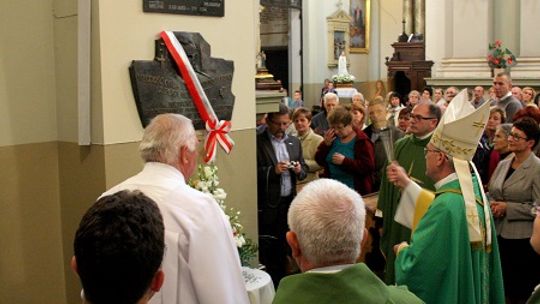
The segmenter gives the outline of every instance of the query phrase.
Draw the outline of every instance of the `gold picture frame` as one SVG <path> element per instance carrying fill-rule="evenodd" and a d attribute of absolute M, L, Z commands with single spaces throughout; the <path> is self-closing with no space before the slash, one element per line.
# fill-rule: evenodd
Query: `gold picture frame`
<path fill-rule="evenodd" d="M 350 14 L 351 18 L 350 27 L 350 53 L 369 53 L 370 33 L 370 0 L 350 0 Z"/>
<path fill-rule="evenodd" d="M 349 54 L 350 33 L 349 35 L 351 19 L 346 12 L 340 9 L 333 14 L 327 18 L 327 30 L 328 42 L 327 49 L 328 67 L 336 67 L 338 64 L 339 57 L 343 51 L 348 58 Z"/>

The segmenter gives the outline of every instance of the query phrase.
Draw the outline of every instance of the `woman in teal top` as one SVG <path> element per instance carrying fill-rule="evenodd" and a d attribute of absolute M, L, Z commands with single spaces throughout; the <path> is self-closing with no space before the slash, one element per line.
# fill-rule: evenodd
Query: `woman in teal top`
<path fill-rule="evenodd" d="M 328 117 L 330 128 L 325 134 L 323 142 L 319 145 L 315 157 L 316 162 L 324 168 L 323 172 L 320 176 L 337 180 L 347 185 L 361 194 L 367 194 L 372 192 L 373 175 L 375 170 L 374 151 L 372 143 L 362 130 L 354 130 L 352 124 L 352 114 L 346 108 L 339 106 L 332 110 Z"/>

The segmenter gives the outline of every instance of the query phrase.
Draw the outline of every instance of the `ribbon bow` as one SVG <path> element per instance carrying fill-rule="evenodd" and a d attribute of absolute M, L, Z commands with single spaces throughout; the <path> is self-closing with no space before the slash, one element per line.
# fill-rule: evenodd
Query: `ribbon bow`
<path fill-rule="evenodd" d="M 217 147 L 217 143 L 219 143 L 227 154 L 231 151 L 234 145 L 234 141 L 230 137 L 228 134 L 231 129 L 231 124 L 229 121 L 221 120 L 217 122 L 217 124 L 215 120 L 207 120 L 205 125 L 208 133 L 206 137 L 204 146 L 206 152 L 204 160 L 207 163 L 214 161 L 216 153 Z"/>
<path fill-rule="evenodd" d="M 213 109 L 185 52 L 181 44 L 175 36 L 173 32 L 169 31 L 163 31 L 160 35 L 173 59 L 178 67 L 187 89 L 202 120 L 205 121 L 206 129 L 208 133 L 205 139 L 205 155 L 204 160 L 206 164 L 214 161 L 217 147 L 218 142 L 227 154 L 233 149 L 234 142 L 228 134 L 231 129 L 231 124 L 229 121 L 219 120 Z"/>

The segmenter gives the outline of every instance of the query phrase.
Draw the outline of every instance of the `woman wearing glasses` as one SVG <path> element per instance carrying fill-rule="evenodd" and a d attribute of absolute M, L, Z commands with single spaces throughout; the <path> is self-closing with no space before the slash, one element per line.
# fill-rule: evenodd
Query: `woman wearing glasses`
<path fill-rule="evenodd" d="M 532 232 L 534 216 L 531 212 L 534 206 L 534 202 L 540 202 L 540 160 L 532 153 L 532 149 L 538 141 L 540 136 L 540 129 L 537 122 L 529 117 L 525 117 L 515 122 L 508 137 L 508 148 L 513 154 L 500 162 L 494 172 L 489 184 L 489 190 L 491 209 L 494 217 L 497 231 L 507 303 L 525 303 L 533 289 L 540 280 L 540 257 L 534 252 L 529 243 Z"/>
<path fill-rule="evenodd" d="M 353 129 L 353 118 L 351 112 L 344 107 L 338 106 L 331 111 L 328 117 L 330 129 L 325 133 L 323 142 L 320 144 L 315 155 L 315 161 L 325 169 L 319 177 L 331 178 L 339 181 L 356 190 L 359 194 L 364 195 L 372 192 L 373 180 L 373 176 L 375 169 L 374 147 L 370 140 L 363 131 Z"/>

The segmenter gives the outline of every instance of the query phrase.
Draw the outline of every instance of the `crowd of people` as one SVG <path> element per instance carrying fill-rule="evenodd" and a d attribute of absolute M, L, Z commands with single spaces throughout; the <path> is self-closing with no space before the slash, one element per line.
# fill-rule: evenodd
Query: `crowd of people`
<path fill-rule="evenodd" d="M 523 303 L 529 299 L 540 298 L 540 294 L 531 295 L 540 278 L 540 210 L 536 204 L 540 199 L 540 126 L 539 97 L 532 88 L 513 89 L 510 76 L 503 73 L 495 76 L 488 98 L 481 87 L 460 91 L 454 87 L 411 91 L 405 96 L 392 92 L 366 100 L 360 93 L 354 95 L 345 105 L 330 84 L 322 90 L 322 111 L 315 113 L 305 107 L 298 90 L 293 100 L 284 100 L 277 112 L 267 114 L 257 127 L 257 193 L 259 245 L 259 259 L 277 287 L 274 303 Z M 196 168 L 198 141 L 191 121 L 180 114 L 163 114 L 155 117 L 146 128 L 139 149 L 145 164 L 141 172 L 105 192 L 84 216 L 75 237 L 72 267 L 81 279 L 84 303 L 249 303 L 231 227 L 225 215 L 213 198 L 188 186 L 186 182 Z M 383 272 L 375 272 L 371 264 L 358 260 L 367 237 L 365 195 L 378 192 L 380 250 L 386 261 Z"/>
<path fill-rule="evenodd" d="M 502 72 L 493 78 L 493 85 L 489 90 L 479 86 L 461 92 L 455 87 L 414 90 L 403 96 L 395 92 L 389 92 L 386 97 L 376 96 L 367 101 L 361 93 L 353 94 L 350 103 L 343 104 L 331 83 L 322 89 L 322 104 L 321 111 L 305 121 L 301 131 L 305 134 L 306 124 L 318 139 L 309 143 L 300 138 L 304 161 L 315 165 L 307 168 L 311 181 L 317 178 L 326 178 L 338 181 L 361 195 L 378 192 L 378 208 L 382 213 L 380 248 L 387 262 L 380 277 L 387 284 L 404 284 L 427 303 L 477 303 L 485 301 L 492 303 L 524 303 L 540 280 L 540 271 L 528 271 L 526 265 L 539 265 L 540 259 L 529 244 L 535 215 L 530 210 L 539 198 L 537 192 L 540 188 L 540 175 L 535 172 L 538 160 L 540 111 L 532 96 L 523 97 L 524 93 L 535 96 L 531 88 L 516 90 L 509 75 Z M 467 128 L 460 131 L 475 144 L 466 151 L 475 151 L 462 158 L 471 164 L 467 167 L 472 173 L 471 195 L 490 208 L 476 211 L 485 236 L 491 231 L 489 245 L 479 250 L 477 244 L 459 243 L 459 254 L 455 257 L 456 265 L 470 260 L 471 267 L 447 269 L 432 279 L 439 284 L 445 275 L 453 275 L 455 280 L 472 280 L 475 284 L 459 286 L 467 291 L 451 289 L 435 296 L 428 286 L 435 287 L 415 273 L 434 269 L 427 256 L 417 261 L 407 260 L 418 258 L 418 251 L 406 258 L 407 250 L 396 252 L 396 244 L 414 241 L 415 234 L 422 235 L 434 229 L 433 223 L 421 225 L 422 216 L 415 215 L 414 221 L 420 231 L 396 221 L 399 206 L 404 199 L 404 186 L 396 184 L 396 174 L 387 171 L 395 166 L 403 169 L 409 179 L 423 189 L 435 194 L 426 196 L 435 202 L 441 197 L 441 203 L 432 206 L 444 206 L 447 202 L 460 200 L 448 194 L 440 195 L 441 188 L 440 181 L 451 176 L 450 180 L 455 182 L 454 154 L 460 147 L 445 149 L 455 144 L 454 138 L 433 149 L 431 143 L 442 139 L 433 137 L 438 127 L 461 111 L 462 107 L 455 108 L 464 100 L 471 111 L 482 111 L 484 122 L 476 140 Z M 446 211 L 454 214 L 445 218 L 447 224 L 455 220 L 468 227 L 463 201 L 461 209 Z M 414 248 L 428 252 L 435 245 L 418 236 Z M 449 249 L 443 247 L 451 241 L 440 235 L 441 246 L 440 257 L 433 248 L 430 257 L 443 258 Z M 289 109 L 290 116 L 297 117 L 299 113 L 309 113 L 307 108 Z M 431 169 L 427 160 L 432 150 L 439 156 Z M 439 214 L 432 211 L 424 221 L 440 221 Z M 277 276 L 271 273 L 276 285 L 289 273 L 283 271 Z M 286 136 L 294 138 L 295 134 L 295 126 L 284 128 Z M 291 260 L 284 258 L 285 264 L 279 265 L 280 269 L 298 269 L 290 266 Z M 449 297 L 446 301 L 439 297 L 453 292 L 460 294 L 459 298 Z M 261 132 L 258 137 L 272 138 L 273 133 Z M 465 248 L 471 248 L 472 252 L 467 258 Z M 475 264 L 477 259 L 488 261 L 484 264 Z M 306 184 L 297 179 L 299 189 Z M 510 190 L 519 188 L 519 195 Z M 449 188 L 461 188 L 459 183 Z M 424 214 L 431 203 L 423 207 Z M 527 276 L 515 270 L 527 271 Z M 476 187 L 481 187 L 484 198 Z M 284 107 L 279 110 L 284 113 L 288 110 Z M 493 229 L 485 228 L 492 223 Z M 262 190 L 264 196 L 270 195 Z M 494 216 L 492 221 L 485 220 Z"/>

